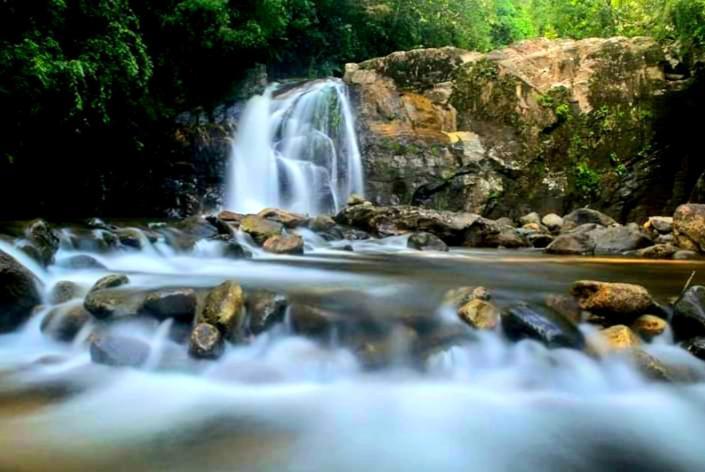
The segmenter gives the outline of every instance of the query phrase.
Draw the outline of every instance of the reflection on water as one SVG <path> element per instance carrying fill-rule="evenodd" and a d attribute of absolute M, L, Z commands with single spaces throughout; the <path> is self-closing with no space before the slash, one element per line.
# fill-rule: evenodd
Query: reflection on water
<path fill-rule="evenodd" d="M 46 311 L 39 313 L 19 332 L 0 337 L 0 470 L 361 470 L 628 470 L 703 470 L 705 460 L 699 445 L 705 434 L 705 390 L 703 385 L 665 385 L 647 381 L 622 357 L 597 361 L 572 350 L 548 350 L 532 341 L 512 345 L 493 332 L 433 355 L 422 370 L 401 362 L 373 372 L 362 368 L 353 354 L 332 341 L 322 344 L 294 336 L 286 324 L 256 338 L 249 346 L 229 348 L 223 358 L 211 364 L 187 360 L 183 347 L 167 337 L 167 324 L 131 323 L 118 327 L 148 342 L 157 353 L 143 370 L 109 368 L 92 364 L 84 344 L 60 345 L 41 335 L 38 322 Z M 190 253 L 178 253 L 158 242 L 141 251 L 94 255 L 108 270 L 68 270 L 59 261 L 77 253 L 64 247 L 57 256 L 58 264 L 39 274 L 48 289 L 58 280 L 72 280 L 87 288 L 106 272 L 130 273 L 131 287 L 152 288 L 171 286 L 211 287 L 226 278 L 238 279 L 246 289 L 261 287 L 285 292 L 293 299 L 306 299 L 350 317 L 392 317 L 436 313 L 445 290 L 462 285 L 488 286 L 500 307 L 520 300 L 539 301 L 549 293 L 564 293 L 574 280 L 587 278 L 644 284 L 661 301 L 677 295 L 697 264 L 595 259 L 549 258 L 535 252 L 457 250 L 447 254 L 408 252 L 403 240 L 354 242 L 356 253 L 306 237 L 309 251 L 305 257 L 279 257 L 256 254 L 254 260 L 226 260 L 217 242 L 198 246 Z M 656 343 L 648 349 L 702 372 L 702 363 L 669 343 Z M 705 274 L 700 270 L 693 283 L 704 283 Z M 179 368 L 159 368 L 173 361 Z"/>

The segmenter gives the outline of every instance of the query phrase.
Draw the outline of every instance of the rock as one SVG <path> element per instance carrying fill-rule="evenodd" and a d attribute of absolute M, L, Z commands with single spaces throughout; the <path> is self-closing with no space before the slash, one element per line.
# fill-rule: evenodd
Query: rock
<path fill-rule="evenodd" d="M 598 334 L 598 338 L 593 345 L 599 354 L 604 354 L 628 350 L 639 347 L 641 344 L 639 337 L 628 327 L 624 325 L 617 325 L 601 330 Z"/>
<path fill-rule="evenodd" d="M 674 253 L 672 257 L 675 260 L 699 260 L 702 258 L 698 252 L 687 250 L 679 250 Z"/>
<path fill-rule="evenodd" d="M 279 209 L 268 208 L 259 212 L 257 215 L 262 218 L 282 224 L 287 228 L 295 228 L 302 225 L 306 222 L 306 217 L 303 215 L 294 213 Z"/>
<path fill-rule="evenodd" d="M 586 208 L 582 208 L 574 211 L 564 217 L 563 222 L 562 231 L 567 232 L 573 230 L 578 227 L 585 224 L 595 224 L 607 227 L 616 224 L 616 221 L 610 217 L 598 211 Z"/>
<path fill-rule="evenodd" d="M 412 234 L 409 238 L 407 244 L 408 248 L 424 251 L 438 251 L 445 252 L 449 251 L 448 246 L 439 238 L 432 234 L 423 232 L 418 232 Z"/>
<path fill-rule="evenodd" d="M 144 300 L 143 294 L 139 293 L 133 293 L 122 290 L 108 289 L 103 289 L 89 292 L 84 300 L 83 307 L 97 319 L 104 320 L 130 317 L 140 315 Z"/>
<path fill-rule="evenodd" d="M 564 221 L 562 217 L 554 213 L 551 213 L 544 216 L 541 222 L 551 233 L 559 233 L 563 227 Z"/>
<path fill-rule="evenodd" d="M 294 303 L 290 305 L 290 310 L 289 314 L 293 329 L 295 333 L 309 337 L 318 338 L 328 338 L 332 333 L 334 327 L 339 320 L 336 314 L 318 307 L 301 303 Z"/>
<path fill-rule="evenodd" d="M 48 313 L 42 321 L 40 328 L 41 332 L 50 337 L 58 341 L 65 342 L 71 342 L 86 324 L 90 322 L 91 316 L 82 305 L 76 305 L 68 308 L 62 307 L 54 309 Z"/>
<path fill-rule="evenodd" d="M 284 234 L 282 235 L 272 236 L 267 239 L 262 246 L 265 251 L 276 254 L 300 255 L 304 253 L 304 241 L 301 236 L 294 234 Z"/>
<path fill-rule="evenodd" d="M 545 305 L 550 309 L 578 325 L 582 320 L 582 311 L 577 301 L 572 297 L 561 295 L 547 295 L 544 300 Z"/>
<path fill-rule="evenodd" d="M 528 233 L 537 233 L 544 232 L 546 229 L 539 223 L 527 223 L 523 225 L 521 229 L 526 231 Z"/>
<path fill-rule="evenodd" d="M 668 233 L 670 234 L 659 234 L 654 241 L 655 244 L 668 244 L 675 245 L 675 239 L 672 233 Z"/>
<path fill-rule="evenodd" d="M 677 247 L 670 244 L 659 244 L 639 250 L 635 253 L 637 257 L 652 259 L 668 259 L 672 258 L 674 254 L 678 251 Z"/>
<path fill-rule="evenodd" d="M 247 248 L 238 242 L 234 240 L 226 241 L 225 246 L 223 252 L 224 257 L 236 259 L 251 258 L 252 254 Z"/>
<path fill-rule="evenodd" d="M 245 215 L 226 210 L 222 210 L 217 216 L 217 218 L 225 222 L 230 223 L 234 223 L 238 225 Z"/>
<path fill-rule="evenodd" d="M 50 304 L 60 304 L 81 296 L 82 291 L 79 285 L 70 281 L 60 281 L 54 285 L 49 295 L 48 300 Z"/>
<path fill-rule="evenodd" d="M 630 322 L 640 315 L 646 313 L 656 305 L 648 292 L 643 286 L 620 283 L 610 283 L 595 281 L 576 281 L 571 290 L 572 295 L 577 298 L 580 308 L 595 314 L 625 321 Z"/>
<path fill-rule="evenodd" d="M 247 313 L 249 318 L 249 331 L 255 335 L 258 335 L 267 330 L 275 324 L 283 321 L 288 306 L 286 296 L 265 290 L 258 290 L 248 294 L 246 302 Z"/>
<path fill-rule="evenodd" d="M 517 341 L 527 338 L 539 341 L 552 348 L 564 347 L 569 348 L 582 349 L 585 344 L 585 339 L 577 326 L 562 316 L 545 310 L 541 310 L 522 304 L 511 308 L 502 313 L 501 320 L 503 331 L 510 340 Z"/>
<path fill-rule="evenodd" d="M 258 244 L 262 245 L 265 241 L 271 237 L 280 235 L 283 230 L 283 225 L 279 223 L 265 219 L 255 215 L 247 215 L 241 220 L 240 229 L 249 234 Z"/>
<path fill-rule="evenodd" d="M 630 351 L 631 358 L 637 368 L 643 375 L 649 379 L 662 382 L 687 382 L 692 380 L 691 376 L 688 372 L 684 372 L 679 369 L 675 369 L 667 365 L 641 349 L 635 348 Z"/>
<path fill-rule="evenodd" d="M 673 232 L 673 225 L 674 221 L 673 217 L 666 217 L 658 216 L 656 217 L 650 217 L 645 225 L 645 229 L 649 230 L 653 230 L 660 234 L 668 234 Z"/>
<path fill-rule="evenodd" d="M 705 336 L 705 287 L 701 286 L 693 286 L 688 289 L 679 300 L 675 303 L 671 323 L 675 338 L 678 340 L 687 340 L 696 337 Z"/>
<path fill-rule="evenodd" d="M 575 233 L 562 234 L 555 238 L 554 241 L 547 246 L 546 252 L 550 254 L 563 255 L 589 255 L 593 254 L 595 247 L 595 243 L 588 233 L 582 232 L 573 232 Z"/>
<path fill-rule="evenodd" d="M 492 304 L 482 300 L 474 299 L 461 307 L 458 311 L 459 318 L 472 327 L 476 329 L 487 330 L 494 330 L 500 321 L 500 311 Z"/>
<path fill-rule="evenodd" d="M 60 240 L 55 231 L 43 220 L 39 219 L 30 223 L 25 231 L 25 236 L 33 248 L 38 261 L 44 265 L 49 265 L 54 261 L 54 257 L 59 248 Z"/>
<path fill-rule="evenodd" d="M 683 342 L 681 346 L 694 356 L 702 360 L 705 360 L 705 337 L 696 337 L 684 342 Z"/>
<path fill-rule="evenodd" d="M 118 367 L 140 367 L 146 362 L 149 356 L 150 349 L 148 344 L 137 339 L 123 336 L 111 335 L 94 337 L 90 345 L 90 353 L 92 361 L 95 363 Z"/>
<path fill-rule="evenodd" d="M 511 228 L 515 228 L 515 226 L 514 222 L 511 218 L 505 217 L 501 217 L 496 220 L 497 224 L 503 227 Z"/>
<path fill-rule="evenodd" d="M 206 221 L 214 227 L 218 233 L 218 239 L 229 240 L 235 236 L 235 230 L 233 226 L 229 223 L 215 216 L 206 216 Z"/>
<path fill-rule="evenodd" d="M 33 308 L 41 302 L 41 297 L 33 274 L 12 257 L 0 250 L 0 333 L 12 331 L 21 325 L 30 317 Z"/>
<path fill-rule="evenodd" d="M 110 274 L 99 279 L 89 291 L 92 292 L 112 288 L 116 288 L 125 285 L 129 283 L 129 279 L 126 275 L 122 274 Z"/>
<path fill-rule="evenodd" d="M 363 196 L 356 194 L 351 194 L 348 199 L 346 205 L 349 207 L 360 205 L 367 203 L 369 203 Z"/>
<path fill-rule="evenodd" d="M 668 327 L 667 321 L 657 316 L 648 314 L 641 316 L 634 321 L 630 328 L 644 339 L 648 341 L 664 333 Z"/>
<path fill-rule="evenodd" d="M 62 268 L 63 267 L 76 270 L 81 270 L 94 269 L 103 270 L 107 268 L 94 257 L 87 255 L 76 255 L 60 261 L 59 264 Z"/>
<path fill-rule="evenodd" d="M 519 220 L 522 226 L 525 226 L 530 224 L 539 225 L 541 224 L 541 218 L 539 214 L 535 212 L 532 212 L 519 218 Z"/>
<path fill-rule="evenodd" d="M 673 231 L 676 243 L 682 249 L 699 252 L 705 252 L 705 204 L 686 204 L 678 207 L 674 213 L 673 222 Z"/>
<path fill-rule="evenodd" d="M 178 321 L 187 322 L 192 321 L 195 315 L 197 303 L 197 299 L 196 292 L 190 288 L 179 288 L 175 289 L 166 289 L 151 293 L 146 296 L 143 307 L 144 311 L 160 320 L 172 318 Z"/>
<path fill-rule="evenodd" d="M 483 287 L 459 287 L 447 291 L 443 299 L 443 304 L 457 309 L 473 300 L 477 299 L 487 301 L 491 300 L 491 297 L 487 289 Z"/>
<path fill-rule="evenodd" d="M 216 359 L 220 357 L 224 350 L 224 341 L 220 330 L 211 324 L 205 323 L 198 323 L 193 329 L 189 339 L 189 353 L 192 357 L 200 359 Z"/>
<path fill-rule="evenodd" d="M 512 228 L 501 226 L 495 221 L 480 217 L 467 225 L 463 234 L 464 235 L 463 246 L 470 247 L 475 247 L 504 248 L 513 249 L 525 247 L 529 245 L 525 238 L 516 230 Z"/>
<path fill-rule="evenodd" d="M 244 323 L 244 311 L 245 297 L 241 287 L 236 281 L 226 281 L 221 284 L 210 291 L 206 297 L 202 310 L 198 317 L 198 322 L 211 324 L 219 329 L 226 339 L 236 342 L 242 341 L 246 338 L 243 331 Z"/>
<path fill-rule="evenodd" d="M 607 228 L 599 228 L 587 233 L 595 244 L 594 251 L 594 255 L 616 255 L 650 246 L 653 241 L 645 234 L 641 230 L 638 226 L 634 224 L 623 226 L 614 226 Z"/>
<path fill-rule="evenodd" d="M 319 232 L 323 232 L 331 230 L 336 224 L 332 217 L 325 215 L 320 215 L 313 218 L 308 222 L 308 226 L 312 231 Z"/>
<path fill-rule="evenodd" d="M 118 238 L 120 243 L 125 246 L 137 249 L 141 249 L 144 241 L 146 237 L 141 230 L 134 228 L 117 228 L 114 232 Z"/>
<path fill-rule="evenodd" d="M 526 238 L 532 247 L 536 248 L 541 249 L 547 248 L 555 239 L 551 236 L 541 232 L 537 232 L 539 233 L 535 233 L 529 234 Z"/>

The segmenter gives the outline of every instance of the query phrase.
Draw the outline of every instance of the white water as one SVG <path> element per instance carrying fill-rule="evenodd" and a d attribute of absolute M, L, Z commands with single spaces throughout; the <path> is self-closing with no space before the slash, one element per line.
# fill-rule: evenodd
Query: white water
<path fill-rule="evenodd" d="M 361 161 L 351 108 L 344 83 L 336 78 L 306 83 L 275 96 L 278 85 L 272 86 L 261 96 L 255 96 L 248 103 L 243 113 L 238 131 L 233 141 L 226 193 L 225 207 L 230 210 L 245 213 L 255 213 L 265 208 L 280 208 L 305 214 L 314 214 L 337 212 L 352 193 L 362 194 L 364 190 Z"/>

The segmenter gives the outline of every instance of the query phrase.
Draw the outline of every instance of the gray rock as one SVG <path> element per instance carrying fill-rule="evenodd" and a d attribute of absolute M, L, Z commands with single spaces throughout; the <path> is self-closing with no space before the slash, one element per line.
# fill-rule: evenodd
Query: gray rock
<path fill-rule="evenodd" d="M 506 310 L 502 315 L 501 322 L 504 333 L 510 340 L 517 341 L 524 339 L 531 339 L 541 342 L 550 348 L 569 348 L 582 349 L 585 345 L 585 340 L 582 334 L 575 324 L 560 315 L 547 311 L 521 304 Z"/>
<path fill-rule="evenodd" d="M 235 342 L 245 340 L 245 335 L 244 330 L 245 312 L 244 308 L 245 302 L 245 296 L 239 284 L 234 281 L 226 281 L 211 290 L 206 297 L 202 310 L 198 317 L 198 322 L 211 324 L 219 329 L 225 338 Z"/>
<path fill-rule="evenodd" d="M 563 218 L 555 213 L 550 213 L 552 214 L 545 215 L 541 221 L 542 224 L 549 229 L 552 233 L 556 233 L 560 232 L 563 226 L 564 222 Z"/>
<path fill-rule="evenodd" d="M 94 257 L 87 255 L 76 255 L 59 261 L 59 265 L 63 267 L 76 270 L 89 269 L 97 269 L 102 270 L 107 268 Z"/>
<path fill-rule="evenodd" d="M 541 218 L 539 214 L 535 212 L 532 212 L 519 218 L 521 225 L 534 224 L 540 225 L 541 223 Z"/>
<path fill-rule="evenodd" d="M 283 321 L 284 319 L 287 307 L 287 301 L 286 296 L 265 290 L 258 290 L 248 294 L 246 302 L 247 313 L 249 320 L 249 331 L 255 335 L 261 334 L 275 324 Z"/>
<path fill-rule="evenodd" d="M 598 211 L 586 208 L 582 208 L 574 211 L 564 217 L 562 231 L 565 232 L 570 231 L 584 224 L 595 224 L 603 226 L 610 226 L 616 223 L 614 219 Z"/>
<path fill-rule="evenodd" d="M 86 324 L 90 322 L 91 316 L 82 305 L 75 305 L 67 308 L 65 307 L 56 308 L 49 312 L 42 321 L 40 328 L 41 332 L 50 337 L 58 341 L 65 342 L 71 342 Z"/>
<path fill-rule="evenodd" d="M 675 260 L 699 260 L 703 258 L 698 252 L 687 250 L 679 250 L 674 253 L 672 257 Z"/>
<path fill-rule="evenodd" d="M 58 234 L 42 219 L 31 222 L 25 231 L 25 236 L 35 251 L 33 251 L 39 262 L 46 266 L 52 263 L 55 255 L 59 248 L 60 242 Z"/>
<path fill-rule="evenodd" d="M 0 250 L 0 333 L 12 331 L 25 322 L 30 316 L 34 307 L 40 303 L 41 299 L 35 278 L 26 268 L 13 258 Z"/>
<path fill-rule="evenodd" d="M 140 315 L 145 296 L 141 293 L 129 292 L 123 290 L 107 289 L 102 290 L 91 291 L 84 300 L 84 308 L 96 318 L 102 320 L 122 318 L 130 317 Z"/>
<path fill-rule="evenodd" d="M 449 249 L 447 245 L 439 238 L 432 234 L 424 232 L 418 232 L 412 234 L 409 238 L 407 244 L 408 248 L 424 251 L 436 251 L 447 252 Z"/>
<path fill-rule="evenodd" d="M 60 281 L 54 285 L 49 295 L 48 300 L 50 304 L 60 304 L 81 296 L 82 292 L 80 286 L 73 282 L 69 281 Z"/>
<path fill-rule="evenodd" d="M 657 232 L 661 234 L 667 234 L 672 233 L 674 220 L 673 217 L 655 216 L 657 217 L 651 217 L 648 219 L 647 226 L 648 226 Z"/>
<path fill-rule="evenodd" d="M 674 306 L 674 310 L 671 322 L 672 329 L 675 337 L 679 340 L 686 340 L 698 337 L 705 336 L 705 287 L 701 286 L 693 286 L 687 290 Z"/>
<path fill-rule="evenodd" d="M 95 363 L 118 367 L 140 367 L 146 362 L 149 356 L 150 349 L 148 344 L 139 340 L 130 337 L 111 335 L 105 335 L 93 339 L 90 345 L 90 353 L 92 361 Z"/>
<path fill-rule="evenodd" d="M 197 303 L 197 299 L 196 292 L 190 288 L 177 288 L 175 289 L 165 289 L 150 293 L 145 298 L 143 307 L 145 312 L 159 319 L 164 319 L 173 318 L 178 321 L 188 322 L 192 321 L 195 315 Z"/>
<path fill-rule="evenodd" d="M 207 323 L 199 323 L 194 327 L 189 340 L 189 353 L 192 357 L 200 359 L 215 359 L 220 357 L 224 350 L 224 342 L 223 337 L 219 329 L 214 326 Z"/>
<path fill-rule="evenodd" d="M 122 274 L 110 274 L 99 279 L 89 291 L 92 292 L 112 288 L 116 288 L 125 285 L 129 283 L 129 279 L 126 275 Z"/>
<path fill-rule="evenodd" d="M 546 247 L 546 252 L 550 254 L 565 255 L 589 255 L 593 254 L 595 247 L 595 243 L 588 233 L 582 232 L 572 232 L 574 233 L 562 234 L 555 238 L 555 240 Z"/>
<path fill-rule="evenodd" d="M 652 241 L 636 224 L 631 224 L 624 226 L 614 226 L 607 228 L 596 229 L 587 233 L 595 244 L 594 251 L 594 255 L 615 255 L 622 254 L 628 251 L 638 250 L 652 245 Z"/>

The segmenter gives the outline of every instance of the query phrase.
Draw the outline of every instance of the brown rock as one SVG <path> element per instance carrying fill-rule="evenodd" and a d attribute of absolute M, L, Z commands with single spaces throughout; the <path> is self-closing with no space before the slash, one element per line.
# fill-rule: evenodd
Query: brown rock
<path fill-rule="evenodd" d="M 300 226 L 305 223 L 306 217 L 300 214 L 294 213 L 279 209 L 272 208 L 268 208 L 259 212 L 257 215 L 262 218 L 279 223 L 288 228 L 294 228 Z"/>
<path fill-rule="evenodd" d="M 257 243 L 261 245 L 270 237 L 280 235 L 283 230 L 283 225 L 274 221 L 271 221 L 255 215 L 247 215 L 241 220 L 240 227 L 243 231 L 249 234 Z"/>
<path fill-rule="evenodd" d="M 621 318 L 631 318 L 629 321 L 646 312 L 654 306 L 654 302 L 649 293 L 644 287 L 631 284 L 597 282 L 599 281 L 577 281 L 573 286 L 571 292 L 578 301 L 580 308 L 598 315 Z"/>
<path fill-rule="evenodd" d="M 572 297 L 561 295 L 548 295 L 544 301 L 546 306 L 557 313 L 578 324 L 582 321 L 582 311 L 577 301 Z"/>
<path fill-rule="evenodd" d="M 239 224 L 242 219 L 243 219 L 245 215 L 227 210 L 222 210 L 217 216 L 217 218 L 228 223 L 232 223 Z"/>
<path fill-rule="evenodd" d="M 466 323 L 475 329 L 488 330 L 492 330 L 496 328 L 500 320 L 500 311 L 492 304 L 482 300 L 474 299 L 461 307 L 458 311 L 458 316 Z"/>
<path fill-rule="evenodd" d="M 635 253 L 639 257 L 653 259 L 668 259 L 672 258 L 674 254 L 678 251 L 678 248 L 670 244 L 659 244 L 639 250 Z"/>
<path fill-rule="evenodd" d="M 264 242 L 263 247 L 264 250 L 271 253 L 278 254 L 300 255 L 304 253 L 304 241 L 301 236 L 293 234 L 285 234 L 270 237 Z"/>
<path fill-rule="evenodd" d="M 198 323 L 208 323 L 218 328 L 225 337 L 233 341 L 240 341 L 244 339 L 243 327 L 244 323 L 244 311 L 245 297 L 241 287 L 236 281 L 225 281 L 220 285 L 212 289 L 207 295 L 201 312 L 198 318 Z"/>
<path fill-rule="evenodd" d="M 616 352 L 628 350 L 641 346 L 641 342 L 639 338 L 629 327 L 622 325 L 617 325 L 604 329 L 599 332 L 599 339 L 596 344 L 596 349 L 601 353 Z"/>
<path fill-rule="evenodd" d="M 207 323 L 199 323 L 193 329 L 189 341 L 189 354 L 193 357 L 201 359 L 215 359 L 221 356 L 224 350 L 224 342 L 223 337 L 219 329 L 212 325 Z"/>
<path fill-rule="evenodd" d="M 649 340 L 664 333 L 668 327 L 668 323 L 663 319 L 654 315 L 647 315 L 649 314 L 641 316 L 634 321 L 631 326 L 632 330 L 638 334 L 644 339 Z"/>
<path fill-rule="evenodd" d="M 677 245 L 683 249 L 700 252 L 705 252 L 705 204 L 686 204 L 678 207 L 675 212 L 673 219 L 673 225 L 674 235 Z"/>

